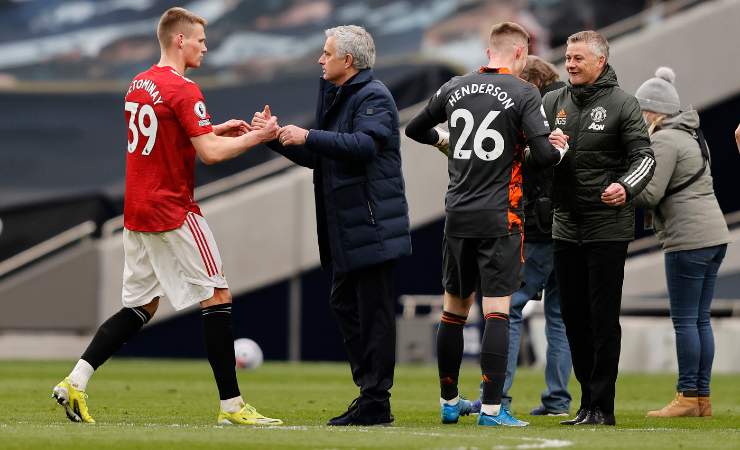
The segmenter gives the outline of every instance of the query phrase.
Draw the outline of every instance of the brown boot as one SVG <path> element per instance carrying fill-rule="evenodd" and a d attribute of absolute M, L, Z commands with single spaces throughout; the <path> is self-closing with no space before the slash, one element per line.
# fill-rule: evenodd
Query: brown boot
<path fill-rule="evenodd" d="M 698 396 L 699 413 L 700 417 L 708 417 L 712 416 L 712 409 L 711 400 L 710 396 Z"/>
<path fill-rule="evenodd" d="M 647 417 L 696 417 L 700 416 L 698 397 L 687 397 L 681 392 L 677 392 L 675 399 L 666 406 L 659 410 L 655 410 L 647 412 Z"/>

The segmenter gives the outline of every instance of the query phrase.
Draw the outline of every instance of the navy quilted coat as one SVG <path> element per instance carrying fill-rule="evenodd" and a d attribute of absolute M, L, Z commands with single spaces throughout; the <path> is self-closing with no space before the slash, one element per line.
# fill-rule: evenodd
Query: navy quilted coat
<path fill-rule="evenodd" d="M 411 254 L 408 210 L 402 173 L 400 150 L 399 117 L 393 97 L 384 84 L 374 78 L 372 69 L 364 69 L 340 87 L 321 79 L 316 115 L 317 129 L 311 129 L 304 146 L 281 147 L 277 141 L 270 142 L 270 147 L 297 163 L 313 170 L 318 237 L 322 266 L 338 273 L 344 273 Z"/>

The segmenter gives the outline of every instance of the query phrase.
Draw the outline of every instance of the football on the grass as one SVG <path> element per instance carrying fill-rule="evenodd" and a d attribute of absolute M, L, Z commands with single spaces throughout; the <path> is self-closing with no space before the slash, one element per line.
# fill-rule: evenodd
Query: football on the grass
<path fill-rule="evenodd" d="M 254 340 L 246 338 L 242 338 L 234 340 L 234 347 L 236 362 L 236 367 L 244 369 L 254 369 L 260 366 L 263 361 L 263 353 L 260 347 Z"/>

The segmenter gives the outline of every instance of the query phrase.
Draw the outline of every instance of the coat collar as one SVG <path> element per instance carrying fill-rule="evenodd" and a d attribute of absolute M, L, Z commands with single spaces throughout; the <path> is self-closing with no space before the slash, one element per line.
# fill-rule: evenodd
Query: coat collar
<path fill-rule="evenodd" d="M 618 86 L 618 83 L 616 74 L 612 67 L 608 64 L 607 64 L 597 80 L 593 84 L 583 85 L 572 85 L 568 80 L 567 87 L 573 100 L 578 106 L 582 106 L 586 104 L 595 97 L 601 95 L 604 91 L 606 89 Z"/>
<path fill-rule="evenodd" d="M 495 67 L 497 68 L 486 66 L 481 66 L 478 71 L 480 73 L 489 73 L 508 74 L 512 74 L 512 73 L 509 68 L 505 67 Z"/>
<path fill-rule="evenodd" d="M 347 96 L 349 92 L 353 92 L 373 80 L 374 77 L 372 69 L 363 69 L 356 74 L 341 86 L 337 86 L 321 77 L 320 82 L 320 96 L 323 100 L 320 102 L 320 106 L 317 111 L 317 122 L 321 128 L 324 126 L 327 115 L 334 109 L 337 104 L 341 103 L 341 99 Z"/>
<path fill-rule="evenodd" d="M 337 86 L 330 82 L 320 77 L 320 85 L 323 91 L 328 92 L 337 92 L 344 91 L 348 89 L 354 89 L 374 79 L 374 74 L 372 69 L 365 69 L 361 70 L 341 86 Z"/>
<path fill-rule="evenodd" d="M 366 83 L 372 80 L 374 75 L 372 69 L 365 69 L 361 70 L 341 86 L 346 88 L 346 87 L 358 85 Z"/>

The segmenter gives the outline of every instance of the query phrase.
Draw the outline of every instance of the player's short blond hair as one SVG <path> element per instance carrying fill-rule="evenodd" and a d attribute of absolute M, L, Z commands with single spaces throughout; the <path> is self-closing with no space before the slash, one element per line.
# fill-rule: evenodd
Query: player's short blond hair
<path fill-rule="evenodd" d="M 489 41 L 491 48 L 498 49 L 504 49 L 507 45 L 512 43 L 521 44 L 528 47 L 530 40 L 530 34 L 520 25 L 513 22 L 502 22 L 494 25 L 491 30 Z"/>
<path fill-rule="evenodd" d="M 161 47 L 165 48 L 169 46 L 174 35 L 180 33 L 186 33 L 186 28 L 196 24 L 200 24 L 205 28 L 207 24 L 207 20 L 182 7 L 174 7 L 165 11 L 161 17 L 157 29 L 157 36 Z"/>

